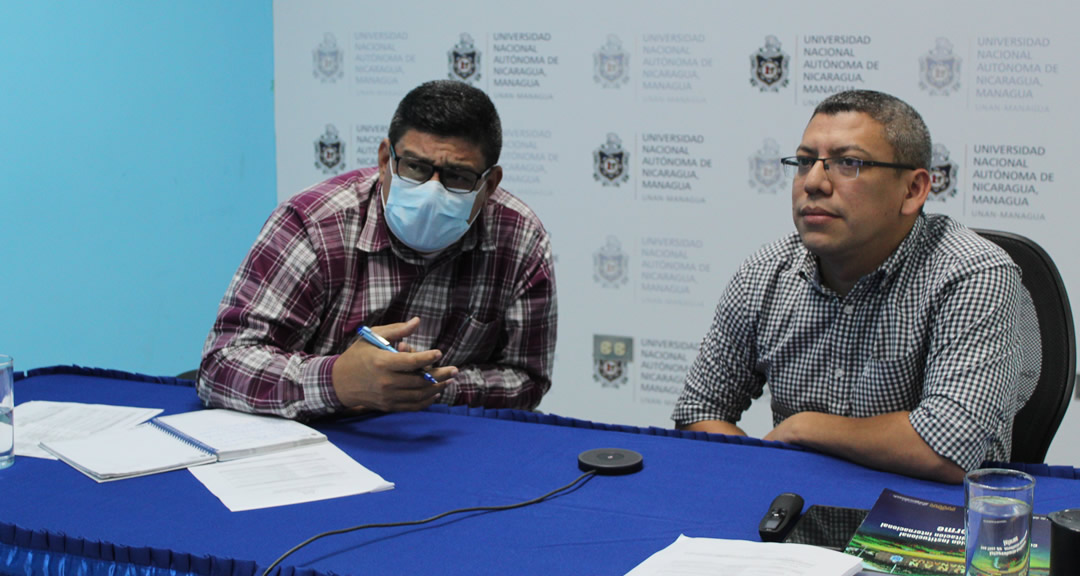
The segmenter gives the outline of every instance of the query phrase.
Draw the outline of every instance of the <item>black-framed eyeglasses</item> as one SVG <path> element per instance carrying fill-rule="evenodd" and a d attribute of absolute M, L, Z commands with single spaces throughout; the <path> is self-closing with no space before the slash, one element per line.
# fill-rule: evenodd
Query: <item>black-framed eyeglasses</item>
<path fill-rule="evenodd" d="M 783 166 L 786 174 L 790 177 L 804 177 L 809 174 L 816 162 L 821 161 L 828 177 L 834 175 L 849 180 L 857 178 L 862 168 L 873 167 L 882 167 L 915 170 L 915 166 L 903 164 L 880 162 L 850 157 L 821 158 L 809 156 L 782 157 L 780 161 Z"/>
<path fill-rule="evenodd" d="M 449 192 L 457 194 L 468 194 L 474 192 L 479 184 L 490 172 L 492 168 L 488 168 L 482 174 L 466 169 L 443 167 L 438 167 L 424 161 L 409 157 L 398 157 L 391 145 L 390 149 L 391 161 L 394 172 L 405 181 L 415 184 L 421 184 L 428 181 L 437 173 L 439 174 L 439 181 Z"/>

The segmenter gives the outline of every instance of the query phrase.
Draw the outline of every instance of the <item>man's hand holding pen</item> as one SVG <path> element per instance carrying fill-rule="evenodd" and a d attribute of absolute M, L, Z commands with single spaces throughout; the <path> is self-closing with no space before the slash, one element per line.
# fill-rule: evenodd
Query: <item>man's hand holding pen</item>
<path fill-rule="evenodd" d="M 388 412 L 421 410 L 435 402 L 458 370 L 454 366 L 433 367 L 443 357 L 439 349 L 415 352 L 407 345 L 401 343 L 395 351 L 388 342 L 399 341 L 414 333 L 419 326 L 419 318 L 413 318 L 406 322 L 375 327 L 364 333 L 365 326 L 358 331 L 361 335 L 335 362 L 332 372 L 333 385 L 340 401 L 349 408 L 365 408 Z"/>

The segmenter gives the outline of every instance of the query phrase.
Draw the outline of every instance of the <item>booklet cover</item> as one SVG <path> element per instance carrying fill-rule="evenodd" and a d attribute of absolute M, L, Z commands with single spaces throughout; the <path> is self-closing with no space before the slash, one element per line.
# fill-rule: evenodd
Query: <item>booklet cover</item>
<path fill-rule="evenodd" d="M 865 570 L 914 576 L 964 575 L 965 554 L 964 507 L 914 498 L 885 488 L 843 552 L 861 558 Z M 1031 576 L 1044 576 L 1049 574 L 1050 526 L 1046 516 L 1034 515 L 1033 520 L 1029 566 Z"/>

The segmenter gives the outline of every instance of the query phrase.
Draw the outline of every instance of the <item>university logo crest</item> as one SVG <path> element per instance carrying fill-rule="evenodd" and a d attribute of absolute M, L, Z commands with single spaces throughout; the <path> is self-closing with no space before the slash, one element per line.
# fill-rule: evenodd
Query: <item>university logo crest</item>
<path fill-rule="evenodd" d="M 751 187 L 756 189 L 761 193 L 771 193 L 775 194 L 784 183 L 783 172 L 780 162 L 779 146 L 776 141 L 770 138 L 766 138 L 761 149 L 754 155 L 749 158 L 750 179 L 749 183 Z"/>
<path fill-rule="evenodd" d="M 600 335 L 594 335 L 594 380 L 601 383 L 602 387 L 618 388 L 629 381 L 628 365 L 632 360 L 633 339 L 628 337 Z"/>
<path fill-rule="evenodd" d="M 459 42 L 448 52 L 449 66 L 449 78 L 472 83 L 479 81 L 480 77 L 481 53 L 475 47 L 471 35 L 462 32 Z"/>
<path fill-rule="evenodd" d="M 314 142 L 316 159 L 315 163 L 315 167 L 320 169 L 327 174 L 335 174 L 340 172 L 345 168 L 344 149 L 344 144 L 340 139 L 337 129 L 332 125 L 328 124 L 324 133 Z"/>
<path fill-rule="evenodd" d="M 606 142 L 594 151 L 593 155 L 594 161 L 594 178 L 599 181 L 605 186 L 617 186 L 629 180 L 628 164 L 629 154 L 621 147 L 621 140 L 615 133 L 608 133 Z"/>
<path fill-rule="evenodd" d="M 313 76 L 324 82 L 335 82 L 343 76 L 343 53 L 337 45 L 334 34 L 326 33 L 322 43 L 313 50 Z"/>
<path fill-rule="evenodd" d="M 952 92 L 960 90 L 960 71 L 961 59 L 953 54 L 953 46 L 946 38 L 937 38 L 935 47 L 920 58 L 920 88 L 928 91 L 930 95 L 948 95 Z"/>
<path fill-rule="evenodd" d="M 617 288 L 628 282 L 628 256 L 622 252 L 619 240 L 613 236 L 608 236 L 605 245 L 594 254 L 594 281 L 606 288 Z"/>
<path fill-rule="evenodd" d="M 628 377 L 625 372 L 626 367 L 624 362 L 609 360 L 595 360 L 594 380 L 600 382 L 603 387 L 610 387 L 617 388 L 628 382 Z"/>
<path fill-rule="evenodd" d="M 790 57 L 781 50 L 781 44 L 776 36 L 771 35 L 766 37 L 766 44 L 750 56 L 751 70 L 751 85 L 759 88 L 761 92 L 778 92 L 780 88 L 786 87 L 789 83 L 788 74 Z"/>
<path fill-rule="evenodd" d="M 949 160 L 949 151 L 944 145 L 934 144 L 932 151 L 932 161 L 930 170 L 931 184 L 930 194 L 928 196 L 928 200 L 944 201 L 956 195 L 958 187 L 957 180 L 958 164 Z"/>
<path fill-rule="evenodd" d="M 629 82 L 629 55 L 622 47 L 620 39 L 615 35 L 608 35 L 607 43 L 594 54 L 594 80 L 605 88 L 617 88 Z"/>

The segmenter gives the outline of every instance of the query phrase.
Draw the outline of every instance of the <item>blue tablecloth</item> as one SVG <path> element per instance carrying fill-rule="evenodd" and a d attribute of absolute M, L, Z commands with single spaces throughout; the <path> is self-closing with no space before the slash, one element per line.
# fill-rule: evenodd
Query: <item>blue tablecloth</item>
<path fill-rule="evenodd" d="M 872 470 L 817 453 L 759 441 L 729 442 L 726 437 L 600 424 L 523 412 L 440 407 L 424 412 L 355 417 L 314 423 L 333 443 L 397 486 L 391 491 L 247 512 L 230 512 L 186 470 L 99 484 L 61 462 L 19 457 L 14 467 L 0 472 L 0 572 L 60 574 L 256 574 L 286 550 L 316 533 L 365 523 L 419 520 L 458 507 L 509 504 L 539 496 L 578 477 L 577 454 L 593 448 L 618 447 L 641 452 L 645 469 L 634 475 L 595 477 L 568 493 L 522 509 L 451 516 L 424 526 L 367 530 L 320 540 L 285 560 L 283 574 L 623 574 L 680 535 L 757 540 L 757 524 L 774 496 L 787 490 L 801 494 L 808 504 L 870 508 L 884 487 L 926 499 L 962 504 L 962 488 Z M 190 382 L 169 378 L 151 378 L 112 371 L 57 368 L 33 372 L 16 383 L 16 401 L 59 400 L 164 408 L 167 414 L 200 408 Z M 1080 487 L 1074 467 L 1026 467 L 1038 476 L 1035 513 L 1080 506 Z"/>

